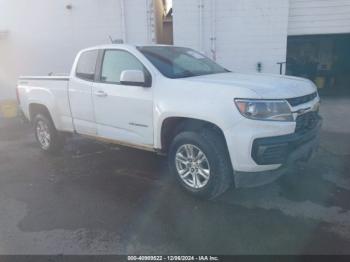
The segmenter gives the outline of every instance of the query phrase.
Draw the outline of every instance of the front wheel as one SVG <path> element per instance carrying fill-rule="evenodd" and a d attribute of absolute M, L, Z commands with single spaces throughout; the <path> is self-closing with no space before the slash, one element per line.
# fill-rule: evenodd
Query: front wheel
<path fill-rule="evenodd" d="M 186 131 L 179 134 L 175 137 L 171 145 L 168 159 L 170 169 L 174 174 L 182 187 L 188 192 L 194 196 L 206 199 L 213 199 L 227 190 L 230 186 L 232 182 L 233 173 L 226 146 L 221 136 L 214 131 L 208 128 L 198 132 Z"/>
<path fill-rule="evenodd" d="M 50 119 L 44 115 L 40 114 L 39 114 L 35 116 L 34 121 L 34 127 L 35 137 L 37 141 L 38 144 L 43 151 L 51 153 L 55 153 L 62 149 L 64 142 L 63 138 L 56 129 Z"/>

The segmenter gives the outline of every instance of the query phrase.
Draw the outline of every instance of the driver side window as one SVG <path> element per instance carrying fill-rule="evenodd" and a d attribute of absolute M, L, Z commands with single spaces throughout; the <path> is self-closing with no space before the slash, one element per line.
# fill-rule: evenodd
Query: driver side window
<path fill-rule="evenodd" d="M 120 78 L 122 71 L 127 70 L 138 70 L 145 71 L 144 67 L 140 61 L 136 57 L 129 53 L 125 51 L 121 50 L 106 50 L 104 54 L 101 73 L 101 82 L 112 83 L 120 83 Z"/>

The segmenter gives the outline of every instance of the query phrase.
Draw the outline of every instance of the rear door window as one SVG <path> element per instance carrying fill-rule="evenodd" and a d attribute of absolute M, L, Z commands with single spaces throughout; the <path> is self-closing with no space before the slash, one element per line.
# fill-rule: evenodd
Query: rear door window
<path fill-rule="evenodd" d="M 98 50 L 90 50 L 92 51 L 87 51 L 81 54 L 81 55 L 78 62 L 76 70 L 76 77 L 77 77 L 84 80 L 90 81 L 94 81 L 96 65 L 98 54 Z"/>

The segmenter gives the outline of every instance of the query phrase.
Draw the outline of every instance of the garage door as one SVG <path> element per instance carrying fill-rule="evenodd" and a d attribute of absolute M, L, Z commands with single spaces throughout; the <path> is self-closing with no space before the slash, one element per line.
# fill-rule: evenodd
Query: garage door
<path fill-rule="evenodd" d="M 290 7 L 289 20 L 288 35 L 300 35 L 321 34 L 350 33 L 350 0 L 290 0 Z"/>

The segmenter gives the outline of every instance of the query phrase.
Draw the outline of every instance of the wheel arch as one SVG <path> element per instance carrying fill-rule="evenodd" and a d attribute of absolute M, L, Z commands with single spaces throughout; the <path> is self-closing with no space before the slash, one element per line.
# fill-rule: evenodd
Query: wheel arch
<path fill-rule="evenodd" d="M 42 104 L 33 102 L 34 103 L 30 103 L 28 107 L 29 109 L 29 119 L 32 124 L 34 120 L 34 119 L 37 114 L 42 114 L 50 119 L 54 126 L 55 126 L 55 124 L 53 120 L 50 112 L 47 106 Z"/>
<path fill-rule="evenodd" d="M 223 140 L 223 141 L 227 149 L 227 144 L 225 136 L 223 131 L 218 125 L 214 123 L 209 121 L 196 118 L 188 117 L 181 117 L 171 116 L 173 117 L 168 117 L 163 120 L 161 126 L 160 135 L 159 139 L 160 139 L 161 152 L 167 154 L 170 145 L 172 141 L 176 135 L 183 131 L 193 131 L 195 132 L 200 130 L 203 128 L 209 128 L 218 133 Z"/>

